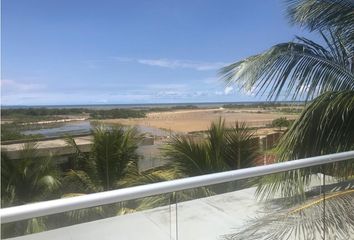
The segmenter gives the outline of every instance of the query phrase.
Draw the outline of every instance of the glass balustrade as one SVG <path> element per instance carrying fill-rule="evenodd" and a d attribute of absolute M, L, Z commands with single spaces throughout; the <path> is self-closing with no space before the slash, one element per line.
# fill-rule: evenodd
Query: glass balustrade
<path fill-rule="evenodd" d="M 175 204 L 170 204 L 173 199 L 173 193 L 168 193 L 149 197 L 131 200 L 123 202 L 82 209 L 16 222 L 2 224 L 2 238 L 29 240 L 40 239 L 96 239 L 120 239 L 120 236 L 124 236 L 124 239 L 174 239 L 176 231 L 176 220 L 175 216 L 176 212 Z M 32 232 L 40 232 L 38 233 L 28 234 Z"/>
<path fill-rule="evenodd" d="M 250 240 L 257 239 L 322 239 L 323 224 L 313 226 L 307 222 L 314 218 L 321 221 L 323 216 L 321 202 L 319 211 L 314 211 L 312 206 L 307 206 L 313 201 L 317 201 L 323 197 L 322 175 L 313 168 L 290 171 L 259 177 L 246 179 L 194 189 L 187 193 L 183 191 L 177 193 L 178 204 L 177 206 L 179 239 L 189 240 L 196 239 L 246 239 Z"/>
<path fill-rule="evenodd" d="M 354 239 L 354 160 L 348 160 L 339 162 L 304 168 L 256 177 L 249 178 L 189 189 L 111 204 L 61 213 L 10 223 L 2 224 L 2 238 L 6 238 L 22 240 L 47 239 L 137 239 L 193 240 L 198 239 L 239 240 L 243 239 L 252 240 L 271 240 L 275 239 L 300 240 L 334 239 L 343 240 L 349 240 Z"/>

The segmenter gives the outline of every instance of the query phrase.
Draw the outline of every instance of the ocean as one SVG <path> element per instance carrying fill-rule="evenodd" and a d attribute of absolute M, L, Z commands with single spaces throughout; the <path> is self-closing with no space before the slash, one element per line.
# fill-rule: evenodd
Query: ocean
<path fill-rule="evenodd" d="M 99 109 L 113 109 L 117 108 L 132 109 L 138 109 L 159 108 L 159 107 L 163 108 L 192 105 L 201 108 L 208 108 L 221 107 L 226 104 L 245 105 L 250 105 L 248 106 L 257 105 L 268 105 L 272 103 L 279 104 L 302 104 L 305 102 L 299 101 L 278 101 L 274 102 L 266 101 L 255 101 L 253 102 L 196 102 L 174 103 L 148 103 L 126 104 L 95 104 L 61 105 L 2 105 L 1 107 L 2 109 L 35 108 L 52 108 L 56 109 L 65 108 L 76 108 Z"/>

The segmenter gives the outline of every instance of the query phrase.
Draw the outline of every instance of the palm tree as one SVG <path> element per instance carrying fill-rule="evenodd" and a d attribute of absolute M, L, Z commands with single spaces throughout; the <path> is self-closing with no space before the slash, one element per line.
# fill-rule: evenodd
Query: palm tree
<path fill-rule="evenodd" d="M 54 162 L 52 160 L 51 156 L 42 157 L 38 155 L 37 146 L 35 143 L 25 143 L 20 153 L 20 158 L 16 160 L 7 158 L 6 153 L 2 153 L 1 164 L 1 191 L 2 207 L 5 207 L 25 204 L 38 201 L 42 201 L 49 198 L 60 185 L 59 178 L 59 173 Z"/>
<path fill-rule="evenodd" d="M 124 186 L 128 187 L 165 181 L 191 176 L 195 176 L 229 170 L 242 168 L 251 166 L 254 160 L 258 154 L 259 146 L 258 138 L 255 138 L 254 131 L 248 129 L 244 123 L 236 123 L 234 127 L 226 128 L 225 121 L 220 118 L 217 122 L 213 122 L 210 128 L 207 132 L 208 136 L 206 139 L 198 139 L 188 136 L 174 136 L 170 142 L 162 149 L 163 153 L 168 159 L 168 163 L 161 167 L 141 173 L 138 172 L 136 167 L 131 166 L 127 174 L 120 183 Z M 204 187 L 186 190 L 137 200 L 125 206 L 124 210 L 133 211 L 143 210 L 171 204 L 177 202 L 185 201 L 207 196 L 226 191 L 224 184 L 222 187 L 218 186 Z M 228 188 L 235 189 L 234 185 L 229 183 Z"/>
<path fill-rule="evenodd" d="M 135 128 L 126 129 L 120 126 L 108 128 L 108 127 L 101 126 L 93 129 L 93 143 L 91 151 L 89 154 L 82 153 L 79 148 L 74 139 L 68 138 L 67 143 L 76 149 L 76 153 L 74 157 L 74 165 L 76 169 L 72 169 L 68 171 L 64 179 L 65 183 L 65 191 L 70 193 L 74 192 L 89 193 L 112 190 L 120 187 L 119 183 L 129 171 L 128 170 L 135 166 L 139 158 L 138 154 L 136 152 L 137 148 L 142 136 L 137 131 Z"/>
<path fill-rule="evenodd" d="M 101 126 L 97 128 L 93 131 L 93 146 L 90 153 L 81 152 L 79 147 L 73 138 L 68 138 L 66 142 L 76 150 L 72 161 L 72 165 L 75 169 L 69 170 L 63 180 L 64 192 L 64 197 L 73 197 L 79 195 L 115 189 L 135 186 L 171 180 L 182 177 L 182 175 L 175 167 L 171 166 L 162 167 L 141 173 L 138 169 L 138 156 L 136 152 L 138 144 L 142 137 L 135 128 L 126 129 L 122 127 L 109 128 Z M 143 210 L 170 204 L 177 199 L 175 194 L 164 194 L 122 203 L 113 204 L 108 206 L 97 207 L 93 209 L 83 209 L 69 212 L 68 214 L 60 216 L 62 221 L 72 224 L 95 220 L 103 217 L 112 216 Z M 207 191 L 200 190 L 196 191 L 192 190 L 179 194 L 178 200 L 190 198 L 201 192 L 205 195 Z"/>
<path fill-rule="evenodd" d="M 100 126 L 93 129 L 93 144 L 90 153 L 83 153 L 73 138 L 67 137 L 67 143 L 74 148 L 76 152 L 71 160 L 74 168 L 65 173 L 63 180 L 63 197 L 73 197 L 79 195 L 111 190 L 126 187 L 124 180 L 130 173 L 138 171 L 137 162 L 139 157 L 136 151 L 139 143 L 142 139 L 142 135 L 138 133 L 137 128 L 125 128 L 121 126 L 112 127 Z M 115 216 L 122 207 L 121 202 L 113 205 L 98 207 L 91 209 L 85 209 L 69 212 L 65 216 L 59 216 L 69 223 L 73 224 L 109 216 Z"/>
<path fill-rule="evenodd" d="M 207 133 L 208 137 L 204 140 L 199 140 L 189 136 L 174 137 L 165 150 L 165 154 L 171 161 L 170 165 L 176 168 L 178 172 L 186 176 L 194 176 L 247 167 L 251 166 L 258 152 L 259 147 L 258 142 L 254 136 L 254 131 L 248 129 L 244 123 L 236 123 L 234 127 L 228 128 L 225 125 L 225 121 L 220 118 L 217 122 L 213 122 Z"/>
<path fill-rule="evenodd" d="M 26 143 L 20 153 L 20 159 L 9 159 L 5 153 L 2 153 L 1 160 L 1 203 L 2 207 L 7 207 L 25 204 L 33 202 L 46 200 L 57 197 L 58 193 L 55 191 L 60 187 L 59 173 L 54 162 L 50 156 L 42 157 L 38 155 L 37 147 L 36 143 Z M 32 219 L 11 224 L 2 225 L 2 237 L 8 237 L 42 231 L 46 229 L 45 218 L 35 218 Z"/>
<path fill-rule="evenodd" d="M 259 94 L 267 94 L 270 100 L 275 100 L 283 94 L 293 99 L 306 100 L 308 103 L 301 115 L 282 138 L 277 149 L 278 155 L 278 161 L 283 161 L 350 150 L 354 149 L 354 2 L 350 0 L 287 0 L 287 7 L 288 16 L 293 24 L 299 24 L 311 31 L 319 33 L 323 40 L 324 46 L 302 37 L 296 37 L 296 41 L 278 44 L 263 53 L 250 57 L 227 66 L 221 70 L 222 78 L 229 84 L 236 84 L 243 89 Z M 308 201 L 305 188 L 310 182 L 312 174 L 318 172 L 336 177 L 348 177 L 354 174 L 354 160 L 315 168 L 311 168 L 273 175 L 263 178 L 257 190 L 258 196 L 269 199 L 280 191 L 282 197 L 291 198 L 296 197 L 297 200 Z M 306 222 L 291 222 L 292 216 L 291 212 L 287 208 L 285 217 L 276 216 L 266 223 L 271 230 L 258 239 L 270 239 L 286 237 L 291 228 L 293 233 L 300 229 L 306 234 L 319 228 L 315 219 L 313 225 Z M 343 211 L 348 227 L 338 234 L 342 236 L 348 236 L 348 232 L 353 231 L 353 216 L 352 193 L 334 186 L 339 193 L 333 196 L 326 206 L 331 215 L 333 221 L 339 224 L 338 216 L 342 216 L 339 210 Z M 305 205 L 300 206 L 296 214 L 303 216 L 310 216 L 319 204 Z M 231 235 L 229 239 L 244 239 L 244 235 Z M 288 223 L 287 228 L 282 228 L 281 221 Z M 255 228 L 249 227 L 247 231 L 255 233 Z M 329 224 L 335 232 L 336 226 Z M 314 236 L 312 233 L 306 237 Z M 349 184 L 350 189 L 354 186 Z"/>
<path fill-rule="evenodd" d="M 291 22 L 300 24 L 306 27 L 311 31 L 316 31 L 322 36 L 325 46 L 323 46 L 303 37 L 297 37 L 295 42 L 282 43 L 274 46 L 267 51 L 232 64 L 221 70 L 223 79 L 229 84 L 237 83 L 241 88 L 260 94 L 268 93 L 268 99 L 276 99 L 283 93 L 290 96 L 294 99 L 302 99 L 311 100 L 298 119 L 281 139 L 279 147 L 279 161 L 285 161 L 289 159 L 295 159 L 353 149 L 354 143 L 354 2 L 347 0 L 288 0 L 288 11 Z M 339 167 L 335 165 L 332 169 L 340 171 Z M 295 192 L 288 192 L 291 196 L 297 193 L 298 188 Z M 337 172 L 331 174 L 346 174 Z M 349 163 L 350 169 L 354 166 Z"/>

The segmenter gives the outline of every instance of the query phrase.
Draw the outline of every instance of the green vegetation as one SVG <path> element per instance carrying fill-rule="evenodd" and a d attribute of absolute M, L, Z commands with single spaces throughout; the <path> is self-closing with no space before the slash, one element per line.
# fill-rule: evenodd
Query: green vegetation
<path fill-rule="evenodd" d="M 96 119 L 113 118 L 140 118 L 145 117 L 145 112 L 147 111 L 141 110 L 125 109 L 121 108 L 113 109 L 102 110 L 98 109 L 78 108 L 19 108 L 15 109 L 1 109 L 2 119 L 10 119 L 16 122 L 24 122 L 50 120 L 54 120 L 61 119 L 67 115 L 88 115 L 92 118 Z"/>
<path fill-rule="evenodd" d="M 118 109 L 98 110 L 79 108 L 65 108 L 61 109 L 49 108 L 21 108 L 17 109 L 2 109 L 1 111 L 3 120 L 9 120 L 12 122 L 1 124 L 1 140 L 3 141 L 25 139 L 36 139 L 44 137 L 40 134 L 32 135 L 25 135 L 20 132 L 25 131 L 53 127 L 57 127 L 63 124 L 59 122 L 46 123 L 44 124 L 35 122 L 44 121 L 51 121 L 68 118 L 68 116 L 77 115 L 80 117 L 89 115 L 93 119 L 101 119 L 124 118 L 143 118 L 146 114 L 146 110 Z M 34 124 L 27 124 L 32 123 Z"/>
<path fill-rule="evenodd" d="M 189 136 L 174 137 L 165 150 L 166 156 L 171 159 L 171 165 L 186 176 L 194 176 L 217 172 L 248 167 L 252 166 L 259 149 L 258 139 L 254 137 L 254 131 L 247 129 L 245 124 L 236 123 L 235 126 L 230 129 L 226 128 L 224 120 L 220 119 L 217 123 L 212 123 L 210 128 L 207 132 L 207 136 L 206 140 L 202 139 L 195 139 Z"/>
<path fill-rule="evenodd" d="M 125 118 L 141 118 L 145 117 L 147 112 L 155 112 L 176 110 L 189 109 L 198 109 L 198 106 L 192 105 L 180 105 L 182 106 L 160 107 L 156 107 L 145 109 L 132 109 L 124 108 L 102 109 L 80 108 L 23 108 L 1 109 L 2 119 L 9 119 L 19 123 L 39 121 L 55 120 L 62 119 L 69 115 L 85 115 L 89 116 L 94 119 L 102 119 Z"/>
<path fill-rule="evenodd" d="M 14 123 L 24 123 L 42 121 L 52 121 L 65 118 L 64 116 L 59 116 L 62 115 L 77 114 L 81 114 L 81 112 L 77 111 L 72 112 L 70 111 L 66 112 L 67 109 L 60 109 L 38 108 L 14 108 L 12 109 L 1 109 L 1 115 L 3 120 L 10 120 Z"/>
<path fill-rule="evenodd" d="M 39 134 L 33 135 L 26 135 L 21 133 L 21 131 L 25 130 L 29 130 L 27 128 L 27 126 L 23 126 L 15 123 L 3 123 L 5 124 L 1 124 L 1 141 L 15 140 L 22 139 L 37 139 L 42 137 L 43 136 Z"/>
<path fill-rule="evenodd" d="M 276 45 L 266 52 L 227 66 L 222 71 L 226 83 L 235 83 L 248 90 L 270 90 L 270 98 L 276 99 L 284 90 L 293 98 L 310 100 L 298 119 L 282 138 L 276 152 L 278 162 L 306 157 L 350 150 L 354 149 L 354 70 L 353 66 L 354 4 L 345 0 L 288 0 L 288 11 L 291 21 L 305 26 L 312 31 L 320 33 L 326 46 L 321 46 L 308 39 L 299 37 L 295 42 L 284 43 Z M 62 191 L 66 196 L 70 196 L 143 184 L 251 166 L 257 155 L 258 148 L 253 139 L 253 132 L 242 124 L 236 124 L 231 130 L 226 128 L 222 119 L 212 124 L 205 139 L 195 139 L 185 136 L 173 138 L 165 150 L 165 154 L 169 159 L 169 165 L 140 174 L 137 169 L 138 156 L 136 150 L 140 137 L 134 129 L 126 130 L 119 128 L 99 128 L 94 131 L 94 143 L 91 152 L 87 154 L 80 151 L 74 140 L 68 138 L 68 143 L 77 150 L 71 161 L 71 170 L 67 172 L 62 180 Z M 279 195 L 282 204 L 275 214 L 266 216 L 252 224 L 248 223 L 246 230 L 227 236 L 227 239 L 253 239 L 314 238 L 319 235 L 323 225 L 323 202 L 326 201 L 326 228 L 340 239 L 348 239 L 353 231 L 353 182 L 343 185 L 335 184 L 326 186 L 332 195 L 326 198 L 313 198 L 313 192 L 308 192 L 311 175 L 321 173 L 339 180 L 352 178 L 354 174 L 354 160 L 265 176 L 258 181 L 257 196 L 268 201 Z M 9 161 L 5 155 L 2 156 L 2 193 L 1 200 L 3 206 L 8 206 L 53 198 L 59 185 L 58 174 L 51 160 L 37 157 L 35 148 L 28 146 L 23 151 L 22 159 L 18 161 Z M 138 200 L 128 206 L 116 205 L 108 211 L 103 206 L 90 211 L 78 211 L 65 217 L 74 218 L 79 222 L 87 215 L 94 216 L 98 215 L 103 216 L 119 214 L 119 211 L 143 209 L 176 200 L 176 195 Z M 20 225 L 11 225 L 17 229 L 10 234 L 34 232 L 45 228 L 44 218 L 37 218 Z M 204 188 L 197 192 L 186 192 L 184 197 L 213 194 L 213 188 Z M 14 229 L 4 225 L 2 234 Z M 281 128 L 285 121 L 281 118 L 277 124 Z"/>
<path fill-rule="evenodd" d="M 126 184 L 123 180 L 128 174 L 137 174 L 137 161 L 139 157 L 136 151 L 139 142 L 142 136 L 137 132 L 135 128 L 125 129 L 122 127 L 114 127 L 110 128 L 98 127 L 93 132 L 94 139 L 91 153 L 85 153 L 81 152 L 72 137 L 67 139 L 68 144 L 76 149 L 76 153 L 71 158 L 71 169 L 65 173 L 61 173 L 56 169 L 55 162 L 49 157 L 39 157 L 34 143 L 29 144 L 25 144 L 19 160 L 9 159 L 6 154 L 2 154 L 1 163 L 1 188 L 2 192 L 1 197 L 2 207 L 6 207 L 38 201 L 48 200 L 53 198 L 66 197 L 115 189 L 122 187 Z M 8 237 L 43 231 L 52 227 L 57 227 L 58 221 L 64 225 L 77 223 L 95 219 L 104 216 L 113 216 L 117 214 L 120 207 L 118 203 L 118 205 L 73 211 L 55 216 L 50 216 L 43 218 L 36 218 L 26 221 L 2 225 L 2 237 Z"/>
<path fill-rule="evenodd" d="M 284 127 L 286 128 L 290 126 L 291 125 L 291 121 L 289 120 L 285 117 L 281 117 L 281 118 L 274 119 L 272 122 L 272 126 L 278 128 L 279 128 L 280 132 L 281 131 L 283 126 Z"/>
<path fill-rule="evenodd" d="M 138 155 L 136 151 L 142 136 L 134 128 L 128 129 L 121 127 L 98 127 L 93 130 L 93 146 L 89 153 L 81 152 L 74 139 L 67 137 L 67 143 L 77 151 L 70 158 L 68 169 L 60 174 L 56 169 L 53 162 L 48 158 L 38 157 L 35 145 L 27 144 L 23 152 L 20 160 L 9 160 L 4 153 L 2 159 L 2 206 L 9 206 L 61 197 L 70 197 L 85 194 L 170 180 L 185 177 L 251 166 L 253 159 L 258 155 L 258 147 L 253 138 L 253 131 L 248 129 L 242 124 L 237 124 L 232 128 L 226 128 L 224 122 L 220 119 L 217 123 L 213 123 L 208 133 L 208 138 L 198 142 L 182 137 L 173 139 L 164 151 L 169 160 L 167 165 L 141 173 L 138 169 Z M 14 224 L 6 224 L 2 226 L 2 237 L 16 236 L 58 227 L 58 221 L 66 225 L 74 224 L 97 219 L 103 217 L 107 217 L 169 204 L 172 199 L 183 201 L 206 195 L 216 194 L 213 188 L 199 188 L 179 192 L 178 196 L 172 195 L 154 196 L 122 204 L 116 204 L 88 209 L 78 210 L 67 213 L 24 221 Z M 193 167 L 193 160 L 198 166 Z M 192 154 L 190 159 L 186 154 Z M 189 146 L 192 150 L 188 151 Z"/>
<path fill-rule="evenodd" d="M 146 114 L 145 111 L 141 110 L 123 109 L 111 109 L 109 110 L 98 110 L 90 111 L 90 117 L 94 119 L 105 119 L 124 118 L 141 118 L 145 117 Z"/>
<path fill-rule="evenodd" d="M 230 109 L 252 109 L 263 110 L 273 112 L 278 112 L 284 114 L 298 114 L 302 112 L 304 106 L 303 102 L 282 103 L 276 102 L 260 102 L 262 103 L 254 104 L 240 104 L 242 103 L 236 104 L 226 104 L 222 106 L 223 108 Z"/>
<path fill-rule="evenodd" d="M 288 107 L 284 107 L 282 108 L 278 108 L 274 109 L 275 112 L 279 112 L 285 114 L 300 114 L 303 110 L 303 108 Z"/>
<path fill-rule="evenodd" d="M 281 107 L 287 107 L 292 108 L 290 107 L 294 106 L 295 102 L 288 103 L 278 102 L 260 102 L 256 104 L 247 104 L 239 103 L 225 104 L 221 107 L 231 109 L 254 108 L 269 109 L 275 109 Z M 303 105 L 303 102 L 296 102 L 296 105 Z"/>
<path fill-rule="evenodd" d="M 3 117 L 8 118 L 6 117 L 19 116 L 43 116 L 64 115 L 72 115 L 81 114 L 85 113 L 87 109 L 81 108 L 46 108 L 42 107 L 44 108 L 17 108 L 5 109 L 1 109 L 1 113 Z"/>
<path fill-rule="evenodd" d="M 78 192 L 87 193 L 105 191 L 119 188 L 119 182 L 127 173 L 131 168 L 137 165 L 138 157 L 136 150 L 138 148 L 138 144 L 142 137 L 135 128 L 125 130 L 123 127 L 113 127 L 108 129 L 101 126 L 96 128 L 93 132 L 93 144 L 91 152 L 88 154 L 82 153 L 79 149 L 74 139 L 70 138 L 67 140 L 68 144 L 76 149 L 77 153 L 72 160 L 73 169 L 67 173 L 65 179 L 66 191 L 78 193 Z"/>
<path fill-rule="evenodd" d="M 296 37 L 296 41 L 278 44 L 262 53 L 234 63 L 222 69 L 221 73 L 223 78 L 228 84 L 233 83 L 237 84 L 246 91 L 269 92 L 269 99 L 276 99 L 284 92 L 293 99 L 306 99 L 309 103 L 302 112 L 300 116 L 282 138 L 277 149 L 277 160 L 281 162 L 289 160 L 350 150 L 354 150 L 354 70 L 353 66 L 354 38 L 354 5 L 352 1 L 344 0 L 287 0 L 288 15 L 292 23 L 297 24 L 319 34 L 323 39 L 324 47 L 304 37 Z M 321 200 L 307 208 L 308 196 L 306 190 L 309 186 L 310 178 L 313 174 L 322 173 L 339 179 L 348 178 L 354 174 L 354 161 L 348 161 L 324 166 L 304 169 L 263 177 L 259 184 L 257 193 L 260 198 L 270 199 L 279 193 L 288 200 L 295 200 L 305 205 L 297 205 L 300 218 L 294 217 L 286 206 L 282 217 L 274 220 L 274 216 L 267 216 L 268 221 L 256 224 L 258 228 L 249 227 L 246 231 L 228 236 L 227 239 L 258 239 L 307 238 L 319 233 L 321 221 L 322 208 L 318 207 Z M 353 196 L 344 189 L 334 185 L 332 191 L 338 194 L 330 201 L 326 201 L 327 224 L 328 232 L 336 233 L 336 237 L 348 240 L 353 228 Z M 310 217 L 309 221 L 298 221 L 306 216 Z M 265 232 L 264 228 L 273 229 Z M 354 185 L 348 185 L 349 190 Z M 286 222 L 286 226 L 282 224 L 279 222 Z M 341 229 L 337 227 L 347 225 Z M 246 234 L 252 232 L 252 235 Z"/>
<path fill-rule="evenodd" d="M 290 19 L 295 23 L 299 23 L 315 32 L 319 32 L 323 38 L 325 46 L 321 46 L 306 38 L 297 37 L 295 42 L 284 43 L 276 45 L 267 51 L 232 64 L 222 69 L 223 79 L 228 83 L 240 84 L 245 90 L 250 91 L 256 86 L 264 86 L 259 90 L 270 89 L 269 98 L 276 99 L 284 90 L 293 98 L 305 98 L 311 101 L 302 112 L 300 117 L 292 126 L 280 142 L 279 151 L 279 161 L 300 158 L 354 149 L 354 69 L 351 62 L 353 38 L 349 38 L 354 31 L 350 26 L 354 23 L 354 18 L 352 14 L 354 6 L 347 1 L 335 1 L 332 5 L 326 1 L 304 0 L 289 1 L 288 11 Z"/>
<path fill-rule="evenodd" d="M 162 112 L 166 111 L 181 110 L 193 109 L 197 109 L 200 107 L 193 105 L 177 105 L 179 106 L 163 107 L 157 107 L 149 108 L 148 111 L 151 112 Z"/>
<path fill-rule="evenodd" d="M 1 193 L 2 206 L 8 206 L 19 205 L 37 201 L 50 197 L 51 193 L 52 192 L 59 187 L 59 173 L 55 165 L 50 156 L 41 157 L 37 155 L 36 147 L 36 143 L 26 143 L 20 153 L 20 160 L 9 160 L 5 154 L 2 154 L 1 163 L 1 187 L 2 195 Z"/>
<path fill-rule="evenodd" d="M 20 154 L 21 155 L 19 160 L 8 159 L 6 155 L 2 153 L 1 158 L 1 206 L 6 207 L 25 204 L 59 197 L 56 193 L 60 186 L 60 174 L 50 156 L 42 157 L 37 156 L 36 145 L 32 143 L 26 144 Z M 3 225 L 2 226 L 1 236 L 10 236 L 21 235 L 30 233 L 44 231 L 46 227 L 44 218 L 36 218 L 20 222 Z"/>

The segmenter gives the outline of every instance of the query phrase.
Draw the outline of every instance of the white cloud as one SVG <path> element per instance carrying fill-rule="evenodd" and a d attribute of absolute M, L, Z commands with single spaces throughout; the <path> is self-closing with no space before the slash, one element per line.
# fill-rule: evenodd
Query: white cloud
<path fill-rule="evenodd" d="M 2 80 L 1 84 L 3 92 L 1 99 L 3 105 L 29 105 L 34 104 L 38 105 L 63 104 L 86 104 L 109 103 L 136 103 L 181 102 L 221 101 L 231 101 L 245 98 L 246 96 L 238 91 L 234 86 L 229 86 L 225 87 L 220 84 L 213 84 L 217 79 L 211 78 L 209 79 L 186 80 L 182 82 L 175 82 L 171 81 L 151 83 L 146 85 L 126 85 L 116 84 L 87 86 L 84 88 L 69 86 L 64 86 L 60 89 L 56 88 L 55 89 L 32 82 L 26 83 L 10 80 Z M 210 81 L 210 84 L 205 83 Z"/>
<path fill-rule="evenodd" d="M 166 84 L 151 84 L 146 86 L 147 89 L 158 90 L 166 90 L 170 89 L 177 90 L 183 90 L 187 89 L 188 86 L 185 84 L 168 83 Z"/>
<path fill-rule="evenodd" d="M 155 97 L 182 97 L 184 96 L 184 92 L 178 91 L 169 90 L 165 91 L 160 91 L 155 94 Z"/>
<path fill-rule="evenodd" d="M 18 93 L 25 92 L 32 92 L 37 90 L 41 90 L 45 89 L 45 85 L 41 84 L 29 83 L 24 83 L 12 80 L 6 79 L 1 79 L 0 84 L 2 92 L 20 92 Z"/>
<path fill-rule="evenodd" d="M 226 95 L 228 95 L 235 89 L 231 86 L 227 86 L 226 88 L 225 86 L 224 93 Z"/>
<path fill-rule="evenodd" d="M 222 67 L 227 64 L 220 62 L 202 62 L 187 60 L 183 60 L 163 59 L 139 59 L 138 62 L 142 64 L 153 66 L 157 66 L 162 67 L 175 69 L 178 68 L 187 68 L 197 70 L 199 71 L 214 70 L 218 69 Z"/>
<path fill-rule="evenodd" d="M 175 69 L 179 68 L 192 69 L 200 71 L 216 70 L 219 69 L 224 66 L 228 64 L 227 63 L 221 62 L 214 62 L 194 61 L 190 60 L 168 59 L 164 58 L 152 59 L 137 59 L 121 57 L 116 57 L 112 58 L 120 62 L 134 62 L 145 65 L 152 66 Z"/>

